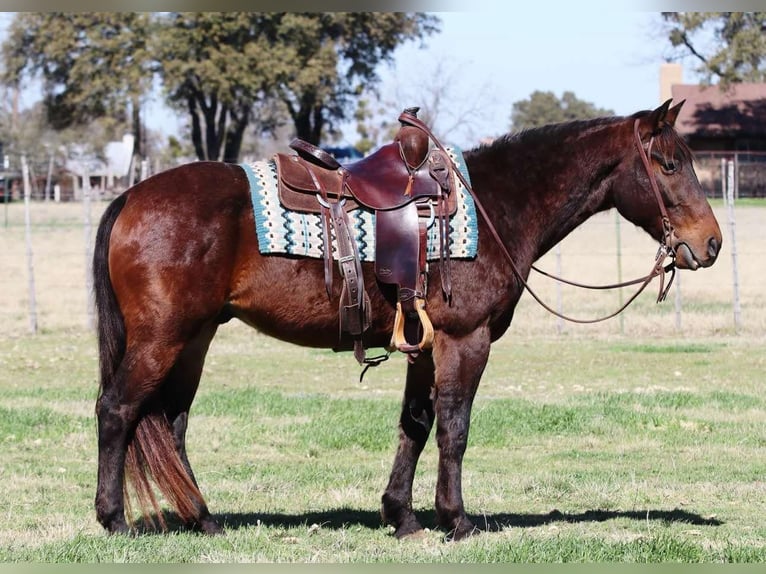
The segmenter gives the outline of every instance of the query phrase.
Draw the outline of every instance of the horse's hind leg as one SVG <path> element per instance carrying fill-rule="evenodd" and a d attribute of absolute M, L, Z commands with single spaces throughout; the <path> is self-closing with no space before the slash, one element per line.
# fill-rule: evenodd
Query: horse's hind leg
<path fill-rule="evenodd" d="M 135 426 L 138 411 L 135 405 L 121 404 L 120 393 L 115 390 L 122 386 L 119 382 L 126 377 L 122 368 L 115 377 L 115 385 L 103 391 L 97 402 L 96 409 L 98 428 L 98 481 L 95 502 L 97 518 L 104 528 L 111 533 L 127 533 L 128 527 L 125 518 L 123 493 L 125 456 L 130 433 Z"/>
<path fill-rule="evenodd" d="M 388 485 L 382 498 L 381 514 L 384 522 L 395 526 L 395 535 L 400 538 L 419 531 L 422 527 L 412 509 L 412 490 L 415 471 L 418 460 L 427 440 L 434 421 L 434 411 L 432 397 L 434 378 L 434 364 L 430 353 L 421 353 L 413 363 L 408 364 L 406 384 L 400 420 L 400 440 Z"/>
<path fill-rule="evenodd" d="M 210 324 L 203 329 L 195 339 L 187 343 L 168 377 L 167 383 L 163 387 L 163 404 L 172 428 L 175 447 L 187 473 L 197 488 L 199 486 L 189 461 L 186 446 L 186 434 L 190 408 L 200 381 L 205 358 L 209 345 L 217 329 L 217 324 Z M 196 516 L 196 523 L 202 531 L 208 534 L 214 534 L 219 533 L 223 530 L 211 515 L 204 501 L 200 499 L 197 503 Z"/>
<path fill-rule="evenodd" d="M 110 532 L 123 533 L 128 531 L 125 515 L 124 496 L 124 475 L 127 449 L 133 437 L 145 404 L 164 379 L 174 362 L 177 354 L 163 345 L 150 345 L 141 349 L 131 348 L 126 352 L 113 378 L 108 381 L 102 381 L 102 389 L 96 407 L 98 431 L 98 480 L 95 504 L 98 521 Z"/>

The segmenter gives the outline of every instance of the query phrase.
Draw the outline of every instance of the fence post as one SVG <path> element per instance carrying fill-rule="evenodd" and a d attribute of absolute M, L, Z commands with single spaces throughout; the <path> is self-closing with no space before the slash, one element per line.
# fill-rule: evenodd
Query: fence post
<path fill-rule="evenodd" d="M 51 189 L 52 179 L 54 164 L 54 156 L 53 152 L 50 152 L 49 162 L 47 174 L 44 194 L 44 198 L 46 202 L 52 199 L 51 194 Z"/>
<path fill-rule="evenodd" d="M 562 265 L 561 246 L 560 242 L 555 245 L 556 273 L 557 277 L 561 277 L 562 273 Z M 557 308 L 559 315 L 563 314 L 563 302 L 561 282 L 556 280 L 555 284 L 556 288 Z M 557 316 L 557 324 L 556 326 L 557 334 L 562 335 L 564 328 L 564 324 L 563 319 L 559 316 Z"/>
<path fill-rule="evenodd" d="M 26 156 L 22 154 L 21 161 L 24 195 L 25 228 L 26 250 L 28 277 L 29 317 L 29 324 L 31 333 L 36 334 L 38 329 L 37 320 L 37 314 L 34 273 L 34 262 L 32 246 L 31 216 L 30 209 L 31 187 L 30 176 Z"/>
<path fill-rule="evenodd" d="M 7 178 L 0 178 L 3 183 L 4 191 L 3 190 L 4 196 L 4 227 L 8 228 L 8 205 L 10 200 L 10 196 L 9 183 L 10 183 Z"/>
<path fill-rule="evenodd" d="M 726 166 L 726 187 L 727 191 L 726 195 L 726 199 L 728 219 L 731 238 L 730 239 L 732 259 L 733 287 L 733 309 L 734 315 L 735 333 L 739 334 L 741 327 L 741 309 L 739 291 L 738 268 L 736 237 L 736 226 L 734 210 L 735 186 L 735 164 L 733 160 L 728 160 Z"/>
<path fill-rule="evenodd" d="M 91 190 L 89 170 L 86 168 L 84 173 L 83 182 L 84 235 L 85 253 L 85 272 L 87 324 L 88 329 L 93 330 L 95 326 L 94 313 L 92 262 L 92 233 L 91 210 Z"/>
<path fill-rule="evenodd" d="M 622 284 L 622 271 L 621 248 L 621 228 L 620 215 L 618 211 L 614 209 L 615 213 L 616 250 L 617 252 L 617 282 Z M 619 313 L 618 319 L 619 321 L 620 334 L 624 335 L 624 313 Z M 618 289 L 618 294 L 619 308 L 621 308 L 623 304 L 623 290 L 620 286 Z"/>
<path fill-rule="evenodd" d="M 675 275 L 675 327 L 677 331 L 682 331 L 682 303 L 681 280 L 683 273 L 677 272 Z"/>

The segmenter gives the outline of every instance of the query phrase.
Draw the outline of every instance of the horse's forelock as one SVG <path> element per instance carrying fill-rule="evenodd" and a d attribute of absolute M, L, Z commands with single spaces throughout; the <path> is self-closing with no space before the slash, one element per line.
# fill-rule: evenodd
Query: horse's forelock
<path fill-rule="evenodd" d="M 664 123 L 659 132 L 655 137 L 655 148 L 666 161 L 679 157 L 686 162 L 692 162 L 694 158 L 693 152 L 685 141 L 678 133 L 673 126 Z"/>

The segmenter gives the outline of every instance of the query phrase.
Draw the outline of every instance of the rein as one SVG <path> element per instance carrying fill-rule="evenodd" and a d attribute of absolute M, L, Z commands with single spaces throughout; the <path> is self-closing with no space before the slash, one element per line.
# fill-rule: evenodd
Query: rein
<path fill-rule="evenodd" d="M 594 286 L 577 283 L 544 272 L 532 265 L 532 269 L 543 275 L 573 286 L 589 289 L 605 290 L 640 284 L 638 290 L 621 306 L 615 311 L 605 316 L 593 319 L 578 319 L 560 313 L 545 303 L 531 288 L 516 265 L 514 260 L 491 221 L 483 205 L 474 193 L 470 184 L 459 170 L 455 171 L 461 182 L 473 199 L 476 206 L 488 227 L 490 232 L 520 283 L 545 310 L 558 317 L 571 322 L 585 324 L 601 322 L 614 317 L 623 311 L 630 305 L 655 277 L 660 277 L 660 282 L 657 302 L 663 301 L 666 297 L 675 277 L 675 254 L 671 246 L 673 231 L 649 158 L 654 141 L 654 136 L 651 137 L 646 150 L 641 141 L 639 131 L 639 120 L 635 119 L 633 128 L 635 141 L 640 156 L 659 207 L 662 220 L 663 236 L 651 270 L 647 275 L 630 281 L 608 285 Z M 443 146 L 426 125 L 418 119 L 403 114 L 398 120 L 415 125 L 426 132 L 434 143 L 440 150 L 445 151 Z M 669 270 L 672 274 L 665 285 L 665 275 Z M 667 265 L 662 265 L 668 256 L 673 260 Z"/>

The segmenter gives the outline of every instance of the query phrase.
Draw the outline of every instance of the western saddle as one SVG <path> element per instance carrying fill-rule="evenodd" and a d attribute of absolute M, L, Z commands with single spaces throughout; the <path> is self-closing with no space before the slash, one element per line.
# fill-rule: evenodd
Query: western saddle
<path fill-rule="evenodd" d="M 394 141 L 381 147 L 369 156 L 348 165 L 341 165 L 328 153 L 298 138 L 289 143 L 298 155 L 276 154 L 279 198 L 284 208 L 294 211 L 320 214 L 322 223 L 325 282 L 328 298 L 332 292 L 332 261 L 331 228 L 343 284 L 340 303 L 340 327 L 354 339 L 354 354 L 359 363 L 373 363 L 376 359 L 366 359 L 361 337 L 371 321 L 369 300 L 364 284 L 360 258 L 347 213 L 358 208 L 373 211 L 375 216 L 375 275 L 379 282 L 397 286 L 396 314 L 391 342 L 387 350 L 415 354 L 432 346 L 434 331 L 425 309 L 427 289 L 427 237 L 429 227 L 438 220 L 442 287 L 445 298 L 449 301 L 451 297 L 449 254 L 449 216 L 455 212 L 457 205 L 452 161 L 442 146 L 417 116 L 418 108 L 406 108 L 399 117 L 400 127 Z"/>

